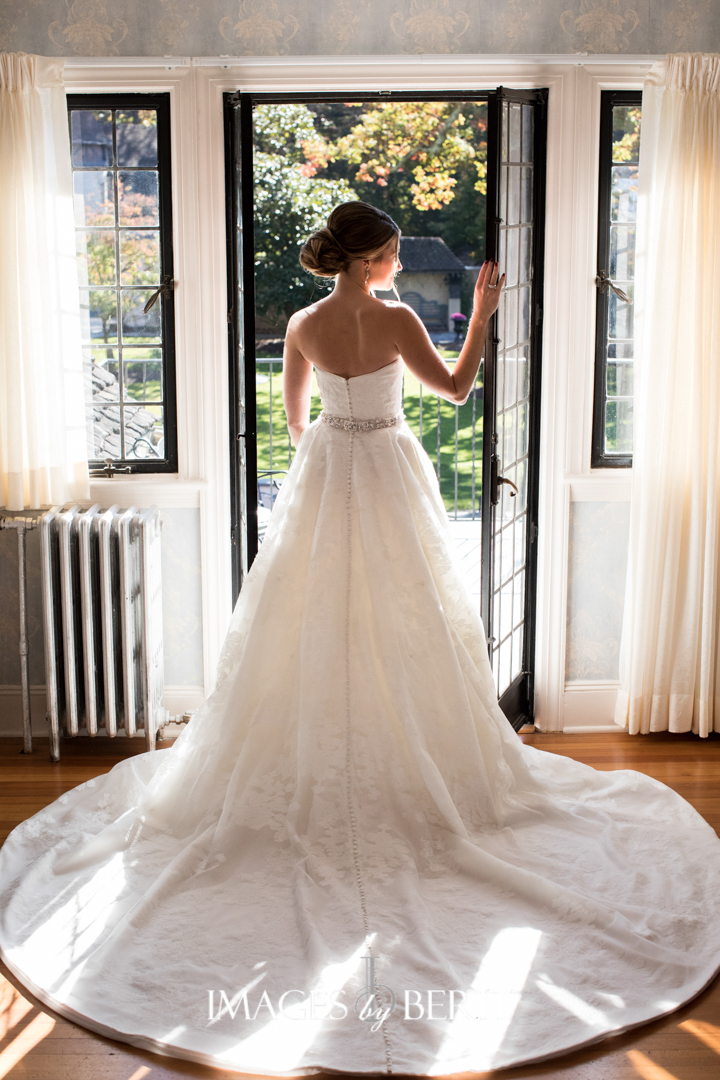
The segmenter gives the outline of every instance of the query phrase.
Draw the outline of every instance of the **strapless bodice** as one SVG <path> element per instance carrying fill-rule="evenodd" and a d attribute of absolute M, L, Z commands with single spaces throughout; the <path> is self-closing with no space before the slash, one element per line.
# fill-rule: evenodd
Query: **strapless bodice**
<path fill-rule="evenodd" d="M 404 364 L 399 359 L 375 371 L 348 379 L 321 369 L 315 368 L 318 387 L 324 410 L 331 415 L 356 420 L 364 420 L 394 417 L 401 411 Z"/>

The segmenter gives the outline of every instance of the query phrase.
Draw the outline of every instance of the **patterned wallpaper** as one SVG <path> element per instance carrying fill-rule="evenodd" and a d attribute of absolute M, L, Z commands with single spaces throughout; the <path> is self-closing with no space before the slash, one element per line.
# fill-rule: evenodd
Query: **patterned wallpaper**
<path fill-rule="evenodd" d="M 566 647 L 566 680 L 618 680 L 618 663 L 623 611 L 627 562 L 630 513 L 630 502 L 574 502 L 570 506 Z"/>
<path fill-rule="evenodd" d="M 32 0 L 4 0 L 0 10 L 0 50 L 63 56 L 208 56 L 433 53 L 514 53 L 663 54 L 668 52 L 720 50 L 720 3 L 716 0 L 34 0 Z"/>

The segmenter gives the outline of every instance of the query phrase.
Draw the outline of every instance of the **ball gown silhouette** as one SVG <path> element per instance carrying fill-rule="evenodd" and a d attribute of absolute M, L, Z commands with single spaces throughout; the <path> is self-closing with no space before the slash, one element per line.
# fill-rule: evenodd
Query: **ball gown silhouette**
<path fill-rule="evenodd" d="M 223 648 L 216 689 L 171 748 L 127 758 L 104 775 L 77 787 L 15 829 L 0 852 L 0 948 L 7 967 L 42 1001 L 81 1025 L 138 1046 L 240 1072 L 295 1076 L 318 1071 L 435 1075 L 505 1066 L 542 1059 L 665 1014 L 701 991 L 720 967 L 720 840 L 692 807 L 666 786 L 634 771 L 602 772 L 522 744 L 497 706 L 482 624 L 464 588 L 449 540 L 447 518 L 430 462 L 401 416 L 403 364 L 399 361 L 352 379 L 316 372 L 325 414 L 306 429 L 272 514 L 265 540 L 242 589 Z"/>

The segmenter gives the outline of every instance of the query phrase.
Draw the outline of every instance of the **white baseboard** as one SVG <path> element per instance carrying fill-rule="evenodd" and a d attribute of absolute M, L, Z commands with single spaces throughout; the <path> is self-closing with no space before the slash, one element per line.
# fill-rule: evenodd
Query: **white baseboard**
<path fill-rule="evenodd" d="M 19 685 L 0 685 L 0 737 L 15 737 L 22 736 L 22 710 L 21 689 Z M 164 700 L 165 707 L 172 717 L 199 709 L 205 700 L 204 687 L 196 686 L 166 686 Z M 32 685 L 30 689 L 31 721 L 32 733 L 34 737 L 48 737 L 49 727 L 46 718 L 46 694 L 44 685 Z"/>
<path fill-rule="evenodd" d="M 616 724 L 605 724 L 603 725 L 572 725 L 563 727 L 563 734 L 584 734 L 607 733 L 617 733 L 621 730 Z"/>
<path fill-rule="evenodd" d="M 203 686 L 166 686 L 164 692 L 164 706 L 171 716 L 180 715 L 189 711 L 195 711 L 203 705 L 206 695 Z"/>
<path fill-rule="evenodd" d="M 577 681 L 565 684 L 564 701 L 564 716 L 563 731 L 568 734 L 585 733 L 618 732 L 623 730 L 614 723 L 615 704 L 620 682 Z"/>

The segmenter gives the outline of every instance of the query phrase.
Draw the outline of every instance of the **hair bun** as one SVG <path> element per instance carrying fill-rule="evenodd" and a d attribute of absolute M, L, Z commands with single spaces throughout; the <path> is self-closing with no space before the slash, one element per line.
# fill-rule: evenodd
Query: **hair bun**
<path fill-rule="evenodd" d="M 311 273 L 320 277 L 333 277 L 346 268 L 348 261 L 347 253 L 340 246 L 330 229 L 323 227 L 311 235 L 301 249 L 299 259 L 302 266 Z"/>
<path fill-rule="evenodd" d="M 374 259 L 381 255 L 391 240 L 400 236 L 400 229 L 385 212 L 360 200 L 353 200 L 339 205 L 332 211 L 325 226 L 314 232 L 300 250 L 299 259 L 302 266 L 311 273 L 320 277 L 335 277 L 341 272 L 347 270 L 353 261 Z"/>

